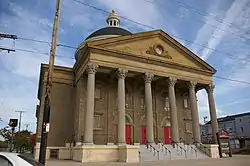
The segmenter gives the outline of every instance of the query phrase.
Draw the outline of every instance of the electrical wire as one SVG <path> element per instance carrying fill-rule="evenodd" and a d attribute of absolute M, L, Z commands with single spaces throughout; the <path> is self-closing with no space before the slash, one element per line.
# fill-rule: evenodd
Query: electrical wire
<path fill-rule="evenodd" d="M 173 37 L 177 38 L 186 42 L 191 43 L 198 46 L 211 50 L 217 52 L 222 53 L 229 56 L 230 58 L 235 59 L 241 60 L 250 61 L 250 59 L 248 58 L 240 58 L 236 57 L 233 55 L 229 53 L 224 52 L 213 48 L 211 48 L 207 46 L 201 45 L 203 44 L 196 43 L 194 42 L 180 37 L 172 34 L 171 33 L 167 33 Z M 89 4 L 82 2 L 78 0 L 72 0 L 70 1 L 74 1 L 85 6 L 88 6 L 89 7 L 109 14 L 110 12 L 105 10 Z M 132 22 L 138 25 L 143 26 L 150 29 L 155 29 L 154 27 L 141 23 L 120 15 L 119 17 L 124 19 L 125 20 Z"/>
<path fill-rule="evenodd" d="M 209 25 L 215 28 L 216 29 L 218 29 L 224 32 L 229 33 L 237 37 L 237 38 L 246 40 L 250 41 L 250 39 L 245 37 L 246 36 L 241 36 L 236 33 L 230 31 L 226 29 L 224 29 L 212 24 L 210 24 L 207 22 L 197 19 L 195 18 L 197 17 L 193 17 L 190 21 L 194 21 L 201 22 L 201 23 Z M 160 5 L 156 3 L 147 1 L 148 0 L 143 0 L 143 1 L 154 4 L 162 8 L 163 6 Z M 211 37 L 213 38 L 217 39 L 215 37 Z M 240 41 L 243 43 L 246 43 L 242 41 Z M 186 6 L 185 8 L 187 8 Z"/>
<path fill-rule="evenodd" d="M 245 84 L 249 84 L 250 86 L 250 82 L 248 82 L 240 80 L 226 78 L 219 76 L 213 76 L 214 78 L 221 79 L 229 81 L 234 82 Z M 32 53 L 44 55 L 49 56 L 49 53 L 39 52 L 34 50 L 30 50 L 18 48 L 15 48 L 15 50 L 20 51 Z M 67 59 L 71 59 L 76 60 L 72 57 L 68 57 L 59 55 L 56 55 L 56 57 L 67 58 Z"/>

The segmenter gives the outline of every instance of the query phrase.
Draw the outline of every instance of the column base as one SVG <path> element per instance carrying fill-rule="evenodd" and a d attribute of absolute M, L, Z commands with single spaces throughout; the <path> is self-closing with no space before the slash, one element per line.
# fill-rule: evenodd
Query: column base
<path fill-rule="evenodd" d="M 82 146 L 83 143 L 81 142 L 76 142 L 76 146 Z"/>
<path fill-rule="evenodd" d="M 118 146 L 126 146 L 128 144 L 124 143 L 117 143 Z"/>
<path fill-rule="evenodd" d="M 85 145 L 89 146 L 96 145 L 93 143 L 83 143 L 82 145 L 84 146 Z"/>

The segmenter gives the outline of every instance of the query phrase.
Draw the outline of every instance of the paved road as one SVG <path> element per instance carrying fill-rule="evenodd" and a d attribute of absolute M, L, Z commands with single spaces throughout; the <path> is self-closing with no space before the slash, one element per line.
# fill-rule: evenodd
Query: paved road
<path fill-rule="evenodd" d="M 191 159 L 187 160 L 175 160 L 164 162 L 150 162 L 138 164 L 115 163 L 83 163 L 68 161 L 51 160 L 47 162 L 46 166 L 111 166 L 118 166 L 122 165 L 131 166 L 152 166 L 150 165 L 159 166 L 250 166 L 250 155 L 235 155 L 231 158 L 215 159 L 203 159 L 195 160 Z"/>

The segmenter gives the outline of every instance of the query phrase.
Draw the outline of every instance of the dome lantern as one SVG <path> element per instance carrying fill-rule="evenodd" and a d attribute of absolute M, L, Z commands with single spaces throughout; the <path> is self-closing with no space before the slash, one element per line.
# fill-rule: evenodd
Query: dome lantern
<path fill-rule="evenodd" d="M 112 11 L 108 16 L 106 20 L 107 23 L 109 27 L 119 27 L 120 24 L 120 20 L 117 14 L 113 9 Z"/>

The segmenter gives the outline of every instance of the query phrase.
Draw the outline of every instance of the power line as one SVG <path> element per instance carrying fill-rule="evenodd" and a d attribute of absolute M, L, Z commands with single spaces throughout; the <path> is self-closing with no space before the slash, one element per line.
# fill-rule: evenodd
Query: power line
<path fill-rule="evenodd" d="M 224 52 L 213 48 L 211 48 L 207 46 L 201 45 L 203 44 L 196 43 L 194 42 L 180 37 L 172 34 L 171 33 L 167 33 L 170 35 L 174 37 L 189 43 L 191 43 L 204 48 L 217 52 L 222 53 L 226 55 L 227 55 L 233 59 L 243 60 L 248 61 L 250 61 L 249 58 L 240 58 L 236 57 L 233 55 L 229 53 Z M 89 7 L 103 12 L 105 13 L 109 13 L 109 12 L 105 10 L 89 4 L 82 2 L 78 0 L 71 0 L 76 2 L 78 3 Z M 146 27 L 150 29 L 155 29 L 154 27 L 138 22 L 128 18 L 124 16 L 119 16 L 119 17 L 139 25 L 142 26 Z"/>
<path fill-rule="evenodd" d="M 172 35 L 173 36 L 182 40 L 186 42 L 191 43 L 204 48 L 217 52 L 223 54 L 228 55 L 230 58 L 235 59 L 241 60 L 250 61 L 249 58 L 240 58 L 236 57 L 233 55 L 229 53 L 224 52 L 216 49 L 211 48 L 207 46 L 199 44 L 189 40 L 184 39 L 180 37 Z M 27 38 L 18 38 L 18 39 L 30 41 L 34 42 L 45 43 L 49 44 L 49 42 L 48 41 L 38 40 L 31 39 Z M 59 44 L 61 43 L 57 44 L 57 46 L 62 47 L 74 49 L 77 49 L 77 47 L 72 46 L 64 44 Z"/>
<path fill-rule="evenodd" d="M 4 38 L 9 39 L 16 40 L 17 38 L 17 36 L 12 34 L 0 33 L 0 39 Z M 0 52 L 3 51 L 7 51 L 8 53 L 12 52 L 16 52 L 15 51 L 14 49 L 6 48 L 2 46 L 0 46 Z M 14 45 L 14 42 L 13 43 Z"/>
<path fill-rule="evenodd" d="M 51 42 L 42 40 L 39 40 L 27 38 L 21 37 L 17 37 L 17 39 L 22 40 L 30 41 L 35 42 L 49 44 L 50 46 Z M 64 44 L 59 44 L 61 43 L 57 44 L 57 46 L 65 47 L 68 48 L 77 49 L 77 47 L 72 46 Z"/>
<path fill-rule="evenodd" d="M 221 19 L 209 13 L 200 11 L 195 8 L 192 6 L 186 3 L 185 4 L 182 2 L 178 0 L 173 0 L 181 6 L 187 9 L 191 9 L 192 10 L 198 14 L 205 16 L 209 16 L 212 17 L 215 21 L 225 24 L 229 24 L 227 25 L 233 26 L 239 29 L 244 29 L 236 25 L 231 22 L 228 22 Z M 245 28 L 244 30 L 246 30 Z"/>
<path fill-rule="evenodd" d="M 234 82 L 246 84 L 250 84 L 250 82 L 246 82 L 241 80 L 231 79 L 218 76 L 212 76 L 215 78 L 221 79 Z M 16 50 L 21 51 L 32 53 L 34 53 L 48 56 L 50 55 L 47 53 L 37 52 L 32 50 L 28 50 L 24 49 L 16 48 Z M 68 57 L 57 55 L 55 56 L 57 57 L 66 58 L 76 60 L 72 57 Z"/>
<path fill-rule="evenodd" d="M 24 49 L 20 48 L 15 48 L 16 51 L 19 51 L 33 53 L 43 55 L 49 56 L 49 53 L 40 52 L 33 50 Z M 70 59 L 74 59 L 73 60 L 76 58 L 64 56 L 58 55 L 55 56 L 58 57 Z"/>
<path fill-rule="evenodd" d="M 245 37 L 246 36 L 241 36 L 236 33 L 228 31 L 227 29 L 224 29 L 212 24 L 210 24 L 204 21 L 197 19 L 194 17 L 190 20 L 193 21 L 193 20 L 196 21 L 201 22 L 201 23 L 209 25 L 215 28 L 216 29 L 218 29 L 227 33 L 229 33 L 241 39 L 248 40 L 250 41 L 250 39 Z M 147 1 L 148 0 L 142 0 L 145 1 L 149 3 L 155 4 L 156 5 L 160 7 L 162 7 L 162 6 L 157 4 L 157 3 Z M 213 37 L 211 38 L 215 38 L 215 39 L 217 38 Z M 244 43 L 245 42 L 241 41 L 242 42 Z M 186 6 L 185 8 L 187 8 Z"/>
<path fill-rule="evenodd" d="M 221 77 L 219 76 L 212 76 L 215 78 L 221 79 L 233 82 L 241 83 L 245 84 L 249 84 L 250 86 L 250 82 L 248 82 L 240 80 L 233 79 Z"/>

